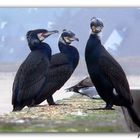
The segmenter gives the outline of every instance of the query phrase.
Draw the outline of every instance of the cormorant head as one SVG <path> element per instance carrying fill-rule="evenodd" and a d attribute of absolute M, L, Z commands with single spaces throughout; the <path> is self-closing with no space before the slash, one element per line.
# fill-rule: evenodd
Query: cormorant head
<path fill-rule="evenodd" d="M 79 40 L 72 31 L 64 29 L 60 37 L 59 41 L 65 44 L 71 45 L 70 44 L 74 41 L 79 41 Z"/>
<path fill-rule="evenodd" d="M 33 40 L 35 40 L 41 42 L 45 40 L 45 38 L 46 38 L 51 35 L 55 33 L 59 33 L 58 32 L 57 30 L 49 31 L 45 29 L 38 29 L 34 30 L 28 31 L 26 35 L 28 42 L 29 43 Z"/>
<path fill-rule="evenodd" d="M 92 33 L 97 34 L 101 32 L 104 26 L 102 20 L 98 18 L 94 17 L 91 19 L 90 27 L 92 31 Z"/>

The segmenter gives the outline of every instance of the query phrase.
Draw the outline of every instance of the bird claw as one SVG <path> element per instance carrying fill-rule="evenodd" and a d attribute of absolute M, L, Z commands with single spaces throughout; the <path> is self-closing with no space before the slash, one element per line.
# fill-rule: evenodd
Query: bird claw
<path fill-rule="evenodd" d="M 116 110 L 114 109 L 113 107 L 112 109 L 113 105 L 112 103 L 107 103 L 104 109 L 105 110 Z"/>

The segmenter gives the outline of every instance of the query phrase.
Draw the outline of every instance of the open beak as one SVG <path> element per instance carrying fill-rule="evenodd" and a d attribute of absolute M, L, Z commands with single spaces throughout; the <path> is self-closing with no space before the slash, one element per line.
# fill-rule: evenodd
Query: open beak
<path fill-rule="evenodd" d="M 53 34 L 58 33 L 60 32 L 58 30 L 54 30 L 52 31 L 47 31 L 47 32 L 42 34 L 42 36 L 46 38 L 47 37 Z"/>

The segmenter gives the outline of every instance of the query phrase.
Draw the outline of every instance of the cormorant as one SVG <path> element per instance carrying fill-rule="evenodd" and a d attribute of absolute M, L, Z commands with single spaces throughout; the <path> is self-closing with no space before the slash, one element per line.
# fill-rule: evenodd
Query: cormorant
<path fill-rule="evenodd" d="M 30 48 L 31 52 L 30 53 L 23 63 L 22 63 L 17 72 L 14 80 L 13 87 L 12 92 L 13 90 L 12 99 L 13 111 L 18 111 L 25 107 L 26 106 L 30 106 L 34 105 L 35 100 L 44 92 L 44 89 L 47 85 L 48 87 L 47 78 L 48 80 L 47 75 L 49 66 L 49 62 L 51 58 L 51 50 L 50 46 L 46 43 L 43 42 L 45 38 L 46 38 L 51 35 L 59 32 L 56 30 L 52 31 L 48 31 L 44 29 L 36 29 L 38 30 L 34 30 L 28 31 L 26 36 L 27 38 L 28 44 Z"/>
<path fill-rule="evenodd" d="M 74 40 L 79 41 L 79 39 L 75 37 L 75 34 L 71 31 L 63 30 L 63 31 L 59 39 L 58 45 L 60 52 L 61 53 L 54 54 L 51 58 L 51 59 L 50 65 L 47 77 L 48 78 L 47 83 L 48 81 L 48 86 L 46 89 L 46 93 L 44 92 L 45 93 L 40 95 L 35 102 L 35 104 L 38 104 L 45 100 L 47 95 L 47 100 L 50 105 L 56 105 L 54 101 L 52 96 L 56 91 L 60 89 L 71 76 L 78 64 L 79 60 L 79 55 L 78 51 L 74 46 L 70 45 Z"/>
<path fill-rule="evenodd" d="M 85 54 L 85 58 L 89 74 L 92 81 L 95 86 L 98 93 L 101 97 L 106 103 L 106 109 L 111 109 L 113 105 L 122 106 L 126 107 L 134 122 L 139 126 L 140 126 L 140 120 L 137 115 L 132 106 L 133 104 L 133 100 L 132 96 L 130 92 L 129 85 L 125 74 L 122 68 L 119 64 L 107 51 L 101 43 L 101 41 L 98 35 L 102 30 L 103 26 L 103 22 L 99 19 L 94 17 L 91 21 L 90 26 L 92 33 L 91 33 L 86 45 Z M 114 91 L 115 89 L 116 93 Z"/>

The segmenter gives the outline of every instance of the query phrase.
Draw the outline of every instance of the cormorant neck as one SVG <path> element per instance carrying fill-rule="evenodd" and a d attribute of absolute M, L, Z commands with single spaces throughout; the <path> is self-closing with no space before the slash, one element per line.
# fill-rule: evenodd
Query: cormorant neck
<path fill-rule="evenodd" d="M 64 43 L 60 41 L 59 42 L 58 44 L 60 52 L 65 54 L 67 57 L 69 61 L 69 63 L 71 63 L 75 69 L 75 67 L 76 67 L 79 61 L 79 55 L 78 50 L 74 47 L 70 45 Z"/>
<path fill-rule="evenodd" d="M 91 32 L 90 36 L 92 37 L 99 38 L 99 34 L 97 33 L 95 33 Z"/>
<path fill-rule="evenodd" d="M 52 52 L 50 47 L 47 43 L 41 42 L 36 43 L 38 42 L 34 43 L 34 45 L 29 44 L 29 47 L 31 51 L 34 51 L 39 50 L 46 54 L 48 57 L 50 61 Z"/>
<path fill-rule="evenodd" d="M 102 37 L 102 32 L 97 33 L 91 32 L 91 35 L 95 36 L 96 37 L 97 36 L 100 40 Z"/>
<path fill-rule="evenodd" d="M 67 44 L 63 42 L 59 41 L 58 45 L 59 47 L 60 52 L 62 53 L 66 53 L 67 54 L 69 50 L 70 46 Z"/>
<path fill-rule="evenodd" d="M 101 44 L 100 36 L 97 34 L 93 34 L 95 33 L 91 34 L 90 35 L 89 40 L 92 41 L 93 44 L 91 45 L 96 44 L 100 43 Z"/>
<path fill-rule="evenodd" d="M 85 51 L 86 57 L 92 57 L 92 56 L 94 52 L 96 57 L 97 56 L 99 51 L 102 46 L 100 39 L 97 34 L 90 34 L 90 36 L 87 42 Z"/>
<path fill-rule="evenodd" d="M 59 39 L 59 43 L 61 43 L 65 45 L 67 45 L 67 44 L 61 36 Z"/>

